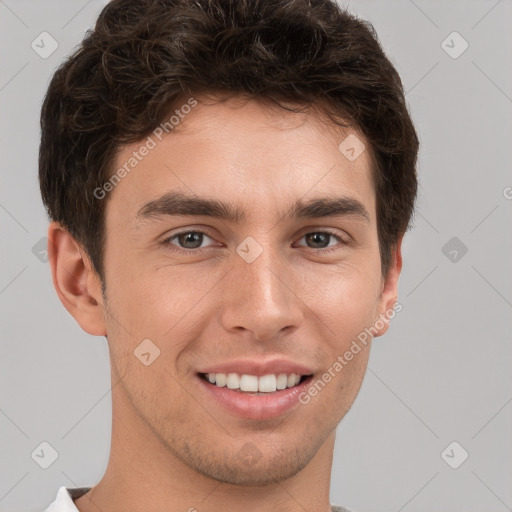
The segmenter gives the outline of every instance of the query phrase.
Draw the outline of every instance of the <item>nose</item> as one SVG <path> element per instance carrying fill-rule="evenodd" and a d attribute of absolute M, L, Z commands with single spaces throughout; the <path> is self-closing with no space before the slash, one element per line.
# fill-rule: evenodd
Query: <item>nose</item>
<path fill-rule="evenodd" d="M 288 262 L 284 261 L 282 256 L 275 250 L 266 246 L 261 254 L 251 263 L 246 262 L 235 253 L 232 271 L 228 273 L 223 304 L 221 312 L 221 320 L 224 328 L 231 332 L 251 332 L 250 337 L 262 341 L 270 340 L 287 331 L 292 332 L 301 324 L 303 317 L 303 309 L 304 303 L 300 300 L 299 279 Z"/>

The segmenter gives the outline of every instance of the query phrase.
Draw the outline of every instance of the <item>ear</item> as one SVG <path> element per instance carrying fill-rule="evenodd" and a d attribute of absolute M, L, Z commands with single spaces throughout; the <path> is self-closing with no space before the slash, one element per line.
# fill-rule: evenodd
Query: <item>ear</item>
<path fill-rule="evenodd" d="M 94 270 L 90 260 L 82 248 L 68 231 L 56 222 L 51 222 L 48 231 L 48 255 L 54 286 L 60 300 L 69 313 L 73 316 L 83 330 L 92 335 L 102 336 L 107 334 L 103 314 L 104 307 L 101 289 L 101 281 L 98 275 Z"/>
<path fill-rule="evenodd" d="M 397 244 L 392 250 L 392 257 L 387 276 L 382 281 L 381 293 L 378 302 L 378 313 L 379 315 L 374 324 L 375 337 L 380 336 L 386 333 L 389 326 L 389 322 L 394 316 L 396 311 L 401 310 L 401 305 L 396 306 L 398 293 L 398 282 L 402 267 L 402 260 L 401 247 L 403 238 L 403 234 L 398 240 Z"/>

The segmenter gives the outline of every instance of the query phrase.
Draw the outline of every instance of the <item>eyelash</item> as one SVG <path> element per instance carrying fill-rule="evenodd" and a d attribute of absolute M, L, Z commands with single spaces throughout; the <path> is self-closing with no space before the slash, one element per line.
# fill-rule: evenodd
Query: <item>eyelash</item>
<path fill-rule="evenodd" d="M 177 232 L 163 240 L 162 244 L 172 251 L 190 253 L 200 254 L 209 249 L 209 247 L 193 249 L 188 249 L 173 245 L 170 241 L 180 236 L 192 233 L 205 235 L 213 240 L 215 238 L 206 231 L 200 230 L 187 230 L 185 231 Z M 349 241 L 344 239 L 338 234 L 326 229 L 321 229 L 323 230 L 311 231 L 304 234 L 300 239 L 301 239 L 310 234 L 326 234 L 336 239 L 341 245 L 345 246 L 349 245 Z M 315 253 L 329 253 L 340 248 L 336 246 L 330 248 L 318 249 L 312 248 L 305 246 L 300 246 L 306 248 Z"/>

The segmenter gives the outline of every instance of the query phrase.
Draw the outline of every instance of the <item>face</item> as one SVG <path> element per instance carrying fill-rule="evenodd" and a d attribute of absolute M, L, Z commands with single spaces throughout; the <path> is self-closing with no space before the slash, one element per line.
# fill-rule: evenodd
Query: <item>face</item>
<path fill-rule="evenodd" d="M 352 162 L 337 147 L 351 133 L 364 142 L 362 134 L 329 126 L 314 112 L 299 114 L 273 109 L 256 102 L 232 99 L 222 104 L 196 104 L 171 134 L 152 138 L 156 144 L 109 193 L 106 214 L 104 319 L 113 370 L 123 377 L 120 385 L 135 413 L 143 419 L 168 452 L 198 473 L 226 483 L 257 485 L 280 481 L 297 473 L 309 463 L 352 405 L 367 367 L 369 341 L 340 371 L 335 364 L 363 331 L 396 301 L 396 273 L 386 280 L 381 277 L 375 202 L 368 150 Z M 218 373 L 243 375 L 244 387 L 291 384 L 290 388 L 257 394 L 233 389 L 237 378 L 227 375 L 228 387 Z M 121 168 L 146 141 L 121 148 L 114 169 Z M 294 377 L 281 377 L 293 373 L 300 375 L 300 384 L 294 386 Z M 308 391 L 320 380 L 316 393 Z"/>

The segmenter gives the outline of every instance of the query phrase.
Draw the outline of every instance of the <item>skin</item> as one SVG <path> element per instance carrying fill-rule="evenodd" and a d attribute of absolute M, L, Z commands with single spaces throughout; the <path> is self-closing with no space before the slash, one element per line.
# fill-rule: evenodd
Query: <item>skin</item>
<path fill-rule="evenodd" d="M 336 427 L 353 404 L 366 372 L 370 343 L 310 401 L 277 418 L 264 420 L 241 419 L 226 412 L 206 397 L 195 373 L 202 367 L 248 356 L 263 357 L 276 354 L 311 367 L 319 379 L 362 331 L 370 326 L 396 302 L 398 280 L 402 265 L 401 240 L 393 250 L 393 262 L 385 279 L 381 274 L 377 232 L 375 195 L 370 175 L 370 151 L 351 162 L 337 148 L 349 132 L 370 146 L 356 129 L 343 130 L 328 123 L 314 110 L 299 114 L 263 105 L 258 101 L 233 98 L 224 103 L 200 103 L 107 195 L 105 263 L 106 294 L 102 295 L 101 282 L 84 250 L 65 229 L 53 222 L 49 228 L 53 282 L 62 303 L 87 333 L 107 337 L 111 360 L 113 421 L 110 461 L 102 481 L 75 502 L 80 512 L 214 511 L 218 510 L 328 512 L 330 479 Z M 245 208 L 247 216 L 240 224 L 205 216 L 167 216 L 136 222 L 136 213 L 146 203 L 171 190 L 222 201 Z M 285 217 L 285 211 L 297 199 L 310 199 L 345 195 L 359 200 L 369 212 L 369 223 L 353 215 L 299 220 Z M 147 337 L 160 349 L 160 356 L 147 367 L 133 354 L 135 348 Z M 177 231 L 208 230 L 208 234 L 197 242 L 205 252 L 200 253 L 176 239 L 164 241 Z M 261 245 L 263 253 L 249 265 L 235 250 L 248 235 Z M 347 245 L 330 236 L 322 245 L 304 235 L 327 229 L 351 241 Z M 141 142 L 120 149 L 114 167 L 121 167 Z M 242 458 L 244 444 L 259 452 L 259 459 L 251 464 Z M 387 322 L 377 335 L 386 333 Z"/>

